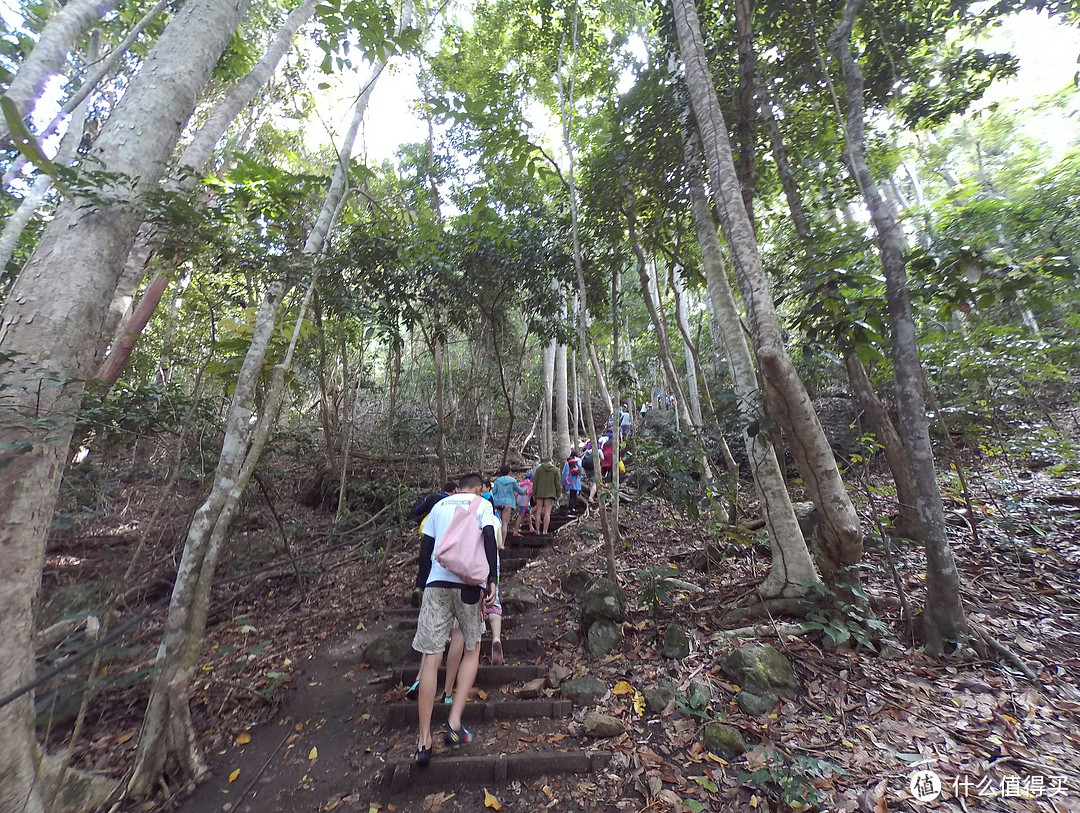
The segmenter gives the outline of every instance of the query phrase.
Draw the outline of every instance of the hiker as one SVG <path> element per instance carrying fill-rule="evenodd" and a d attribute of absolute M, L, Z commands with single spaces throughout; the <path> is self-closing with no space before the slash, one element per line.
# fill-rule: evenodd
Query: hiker
<path fill-rule="evenodd" d="M 435 494 L 428 495 L 411 509 L 410 515 L 415 521 L 422 524 L 429 513 L 432 507 L 442 499 L 456 492 L 457 488 L 457 484 L 452 480 L 446 482 L 442 487 L 441 491 Z"/>
<path fill-rule="evenodd" d="M 503 465 L 496 473 L 496 478 L 492 484 L 491 492 L 495 510 L 499 514 L 502 527 L 505 533 L 509 534 L 512 519 L 517 507 L 516 497 L 526 494 L 525 490 L 510 473 L 511 469 L 508 465 Z M 498 549 L 503 549 L 501 542 Z"/>
<path fill-rule="evenodd" d="M 585 478 L 589 484 L 589 492 L 586 502 L 592 503 L 596 496 L 597 484 L 597 479 L 595 473 L 594 455 L 592 449 L 592 442 L 588 441 L 585 446 L 583 454 L 581 458 L 581 467 Z"/>
<path fill-rule="evenodd" d="M 418 736 L 415 762 L 421 769 L 430 763 L 433 747 L 431 724 L 438 670 L 447 636 L 455 619 L 462 635 L 464 653 L 456 679 L 444 743 L 452 748 L 471 742 L 475 736 L 462 725 L 462 715 L 478 670 L 483 608 L 493 606 L 498 571 L 495 515 L 490 504 L 481 498 L 484 480 L 477 474 L 468 474 L 460 479 L 457 494 L 445 498 L 432 509 L 423 538 L 416 586 L 425 588 L 412 647 L 422 654 L 418 692 Z M 473 583 L 450 571 L 439 560 L 441 544 L 445 558 L 452 543 L 460 544 L 466 564 L 479 565 L 488 572 Z"/>
<path fill-rule="evenodd" d="M 568 495 L 568 512 L 571 517 L 576 515 L 578 496 L 581 490 L 582 480 L 581 462 L 572 450 L 562 468 L 562 488 Z"/>
<path fill-rule="evenodd" d="M 625 441 L 630 437 L 632 430 L 632 423 L 631 414 L 628 409 L 626 404 L 623 403 L 620 412 L 620 432 L 621 440 Z"/>
<path fill-rule="evenodd" d="M 614 445 L 610 436 L 601 439 L 601 475 L 604 482 L 611 482 L 614 450 Z"/>
<path fill-rule="evenodd" d="M 534 485 L 534 495 L 537 501 L 538 523 L 538 533 L 542 536 L 549 535 L 551 513 L 555 502 L 561 496 L 560 473 L 551 461 L 550 457 L 543 457 L 533 479 Z"/>
<path fill-rule="evenodd" d="M 517 510 L 511 536 L 520 536 L 521 525 L 524 517 L 528 515 L 528 530 L 530 534 L 535 533 L 534 514 L 531 510 L 531 504 L 533 496 L 533 473 L 526 473 L 518 484 L 523 492 L 516 495 Z"/>

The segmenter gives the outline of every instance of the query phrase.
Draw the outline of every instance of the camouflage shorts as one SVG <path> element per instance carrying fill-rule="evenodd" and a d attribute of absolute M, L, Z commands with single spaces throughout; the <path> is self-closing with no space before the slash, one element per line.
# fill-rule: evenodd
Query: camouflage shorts
<path fill-rule="evenodd" d="M 416 631 L 412 644 L 413 649 L 424 654 L 442 654 L 455 619 L 463 634 L 465 649 L 470 651 L 479 644 L 483 629 L 482 602 L 470 605 L 463 603 L 460 588 L 429 587 L 424 590 Z"/>

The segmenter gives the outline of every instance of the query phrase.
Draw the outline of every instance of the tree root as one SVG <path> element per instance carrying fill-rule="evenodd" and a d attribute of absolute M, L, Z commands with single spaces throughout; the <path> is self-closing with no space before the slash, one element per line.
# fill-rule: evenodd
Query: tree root
<path fill-rule="evenodd" d="M 972 625 L 971 632 L 974 641 L 982 644 L 985 648 L 998 654 L 1004 661 L 1018 670 L 1031 682 L 1041 686 L 1041 682 L 1036 672 L 1031 669 L 1020 657 L 1004 644 L 982 629 Z"/>
<path fill-rule="evenodd" d="M 760 625 L 747 626 L 735 629 L 719 631 L 716 635 L 732 638 L 751 638 L 768 637 L 799 636 L 814 632 L 817 628 L 802 624 L 758 624 Z"/>
<path fill-rule="evenodd" d="M 725 625 L 763 618 L 770 618 L 775 615 L 793 615 L 805 618 L 811 612 L 821 606 L 818 601 L 803 597 L 798 598 L 769 598 L 745 608 L 735 608 L 725 613 L 720 620 L 720 624 Z"/>

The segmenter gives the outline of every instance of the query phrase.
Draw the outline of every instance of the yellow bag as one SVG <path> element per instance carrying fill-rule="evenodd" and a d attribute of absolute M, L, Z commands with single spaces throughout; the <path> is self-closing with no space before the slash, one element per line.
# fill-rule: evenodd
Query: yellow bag
<path fill-rule="evenodd" d="M 620 474 L 625 474 L 626 470 L 624 462 L 621 459 L 619 462 L 619 468 Z"/>

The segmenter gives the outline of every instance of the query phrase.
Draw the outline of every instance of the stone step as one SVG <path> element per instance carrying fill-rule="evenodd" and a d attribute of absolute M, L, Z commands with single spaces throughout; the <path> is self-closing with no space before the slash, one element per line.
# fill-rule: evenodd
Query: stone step
<path fill-rule="evenodd" d="M 572 713 L 572 704 L 571 700 L 555 699 L 536 699 L 534 700 L 507 700 L 471 701 L 466 704 L 463 714 L 463 722 L 484 722 L 496 720 L 540 718 L 559 719 L 569 717 Z M 402 726 L 417 724 L 417 705 L 414 700 L 387 704 L 387 724 Z M 435 703 L 433 710 L 432 724 L 446 724 L 451 708 L 451 704 Z"/>
<path fill-rule="evenodd" d="M 522 549 L 547 547 L 554 542 L 554 536 L 525 535 L 521 535 L 523 536 L 510 538 L 507 543 L 508 548 L 518 550 Z"/>
<path fill-rule="evenodd" d="M 524 683 L 545 676 L 548 670 L 545 666 L 525 665 L 521 666 L 511 665 L 496 666 L 480 664 L 474 685 L 497 686 L 508 684 Z M 396 668 L 388 677 L 390 684 L 397 684 L 410 685 L 416 678 L 416 668 Z M 445 677 L 445 667 L 439 667 L 438 686 L 442 687 Z"/>
<path fill-rule="evenodd" d="M 512 637 L 502 637 L 504 655 L 522 655 L 536 652 L 539 648 L 539 644 L 536 638 Z M 409 663 L 420 662 L 420 653 L 410 649 L 402 659 L 400 663 Z M 482 657 L 486 658 L 490 650 L 490 638 L 485 638 L 480 642 Z M 507 622 L 509 617 L 504 616 L 504 626 L 509 626 Z"/>
<path fill-rule="evenodd" d="M 506 755 L 448 756 L 437 754 L 426 768 L 420 769 L 410 760 L 395 760 L 388 762 L 382 774 L 382 784 L 388 787 L 392 793 L 402 792 L 415 785 L 422 786 L 449 787 L 466 782 L 481 788 L 488 784 L 499 785 L 518 780 L 525 780 L 548 775 L 585 774 L 599 772 L 608 766 L 612 755 L 606 752 L 569 751 L 565 753 L 541 752 Z"/>

